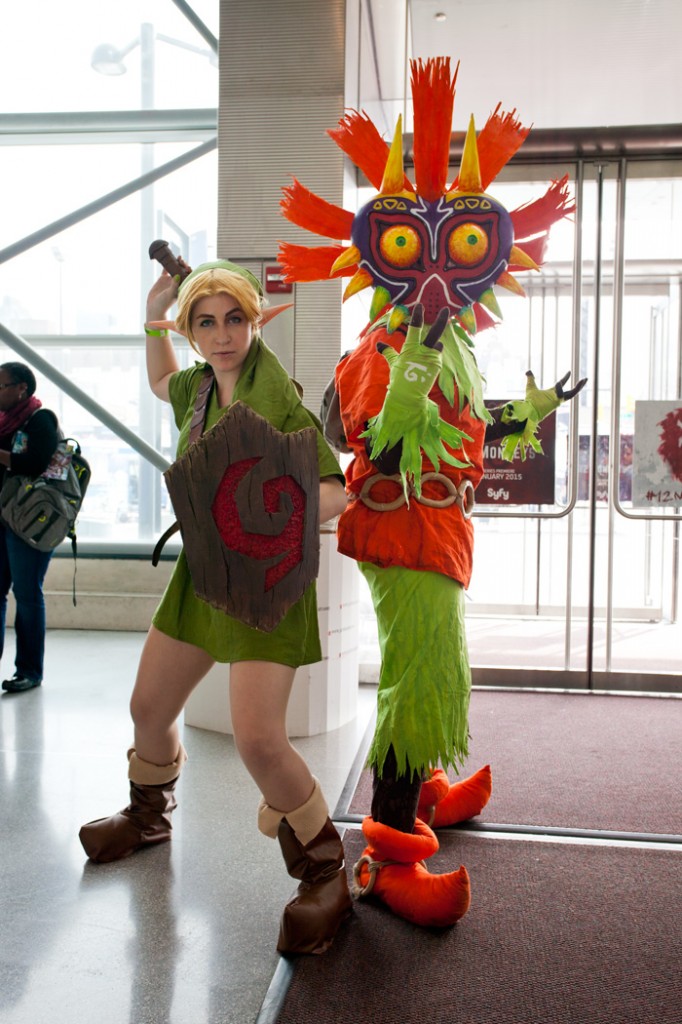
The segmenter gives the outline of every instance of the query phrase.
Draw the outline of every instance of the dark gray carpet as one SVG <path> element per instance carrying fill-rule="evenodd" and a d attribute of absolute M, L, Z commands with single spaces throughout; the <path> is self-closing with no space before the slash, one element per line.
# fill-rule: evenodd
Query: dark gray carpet
<path fill-rule="evenodd" d="M 487 762 L 493 767 L 493 796 L 478 820 L 483 822 L 674 835 L 682 835 L 682 802 L 679 785 L 682 774 L 682 700 L 670 698 L 477 690 L 472 695 L 470 718 L 470 756 L 462 775 L 468 775 Z M 362 771 L 354 788 L 347 789 L 346 806 L 337 808 L 339 818 L 369 814 L 372 781 L 368 772 Z"/>
<path fill-rule="evenodd" d="M 441 849 L 428 863 L 432 871 L 450 870 L 464 862 L 472 878 L 472 909 L 454 928 L 438 931 L 416 928 L 369 901 L 356 902 L 353 916 L 326 956 L 298 958 L 287 995 L 276 1019 L 279 1024 L 588 1024 L 678 1024 L 682 1018 L 682 854 L 666 849 L 509 840 L 449 831 L 439 834 Z M 363 851 L 363 835 L 354 828 L 345 835 L 347 861 L 351 865 Z"/>

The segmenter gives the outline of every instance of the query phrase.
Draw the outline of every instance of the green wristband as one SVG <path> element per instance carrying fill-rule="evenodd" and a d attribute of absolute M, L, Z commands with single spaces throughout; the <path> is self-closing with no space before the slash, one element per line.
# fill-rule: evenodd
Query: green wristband
<path fill-rule="evenodd" d="M 158 337 L 167 337 L 169 333 L 167 329 L 154 329 L 150 328 L 146 325 L 144 325 L 144 331 L 147 336 Z"/>

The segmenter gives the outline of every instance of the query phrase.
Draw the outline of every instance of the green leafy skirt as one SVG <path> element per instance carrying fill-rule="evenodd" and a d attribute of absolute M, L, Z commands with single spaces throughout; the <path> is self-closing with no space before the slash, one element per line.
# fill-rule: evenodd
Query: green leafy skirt
<path fill-rule="evenodd" d="M 377 700 L 377 724 L 367 763 L 380 775 L 389 747 L 393 745 L 400 774 L 421 770 L 438 765 L 459 767 L 468 755 L 468 715 L 471 687 L 471 677 L 464 625 L 464 590 L 461 584 L 441 574 L 394 567 L 382 568 L 363 561 L 359 565 L 369 585 L 376 614 L 382 660 Z"/>

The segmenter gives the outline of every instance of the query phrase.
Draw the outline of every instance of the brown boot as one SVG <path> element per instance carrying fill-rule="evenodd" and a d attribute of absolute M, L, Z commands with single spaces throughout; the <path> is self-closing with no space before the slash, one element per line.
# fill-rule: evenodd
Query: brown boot
<path fill-rule="evenodd" d="M 89 858 L 97 863 L 106 863 L 124 858 L 145 846 L 165 842 L 171 838 L 171 814 L 177 805 L 173 791 L 187 754 L 181 746 L 176 760 L 169 765 L 157 766 L 144 761 L 136 755 L 135 750 L 129 750 L 130 804 L 123 810 L 109 817 L 98 819 L 84 825 L 79 832 L 79 838 Z"/>
<path fill-rule="evenodd" d="M 259 814 L 259 825 L 262 832 L 278 839 L 287 869 L 291 876 L 300 880 L 297 892 L 285 907 L 281 922 L 277 948 L 280 953 L 291 954 L 306 953 L 321 954 L 329 948 L 341 924 L 350 914 L 352 905 L 345 872 L 343 848 L 339 835 L 328 815 L 328 808 L 316 779 L 315 787 L 306 804 L 284 815 L 262 802 Z"/>

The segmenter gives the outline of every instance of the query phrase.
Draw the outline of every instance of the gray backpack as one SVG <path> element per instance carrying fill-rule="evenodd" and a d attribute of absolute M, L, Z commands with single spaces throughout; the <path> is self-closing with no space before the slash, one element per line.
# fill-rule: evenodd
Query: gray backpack
<path fill-rule="evenodd" d="M 91 475 L 90 466 L 81 453 L 80 445 L 73 438 L 63 438 L 59 443 L 48 467 L 40 477 L 31 477 L 7 473 L 0 494 L 0 515 L 14 533 L 32 547 L 44 552 L 53 550 L 67 537 L 71 540 L 74 557 L 76 556 L 76 541 L 75 524 Z"/>

